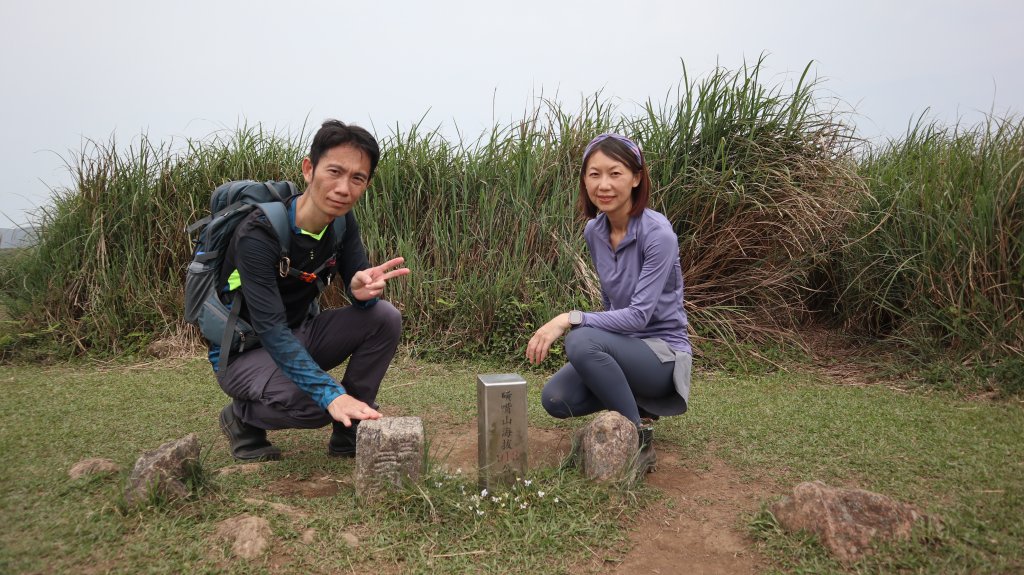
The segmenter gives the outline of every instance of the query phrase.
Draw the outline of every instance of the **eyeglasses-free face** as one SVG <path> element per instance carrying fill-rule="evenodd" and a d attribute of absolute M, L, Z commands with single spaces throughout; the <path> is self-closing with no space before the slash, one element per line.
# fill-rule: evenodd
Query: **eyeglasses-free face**
<path fill-rule="evenodd" d="M 641 176 L 620 161 L 607 155 L 600 150 L 596 150 L 588 159 L 584 174 L 584 181 L 588 197 L 598 211 L 602 212 L 613 218 L 617 216 L 628 217 L 633 205 L 632 190 L 639 184 Z"/>

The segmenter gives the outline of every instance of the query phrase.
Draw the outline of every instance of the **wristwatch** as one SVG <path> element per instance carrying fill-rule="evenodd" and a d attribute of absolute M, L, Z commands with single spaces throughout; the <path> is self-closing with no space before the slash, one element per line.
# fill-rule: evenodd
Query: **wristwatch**
<path fill-rule="evenodd" d="M 583 312 L 579 310 L 571 310 L 569 313 L 569 317 L 570 329 L 577 327 L 581 325 L 583 321 Z"/>

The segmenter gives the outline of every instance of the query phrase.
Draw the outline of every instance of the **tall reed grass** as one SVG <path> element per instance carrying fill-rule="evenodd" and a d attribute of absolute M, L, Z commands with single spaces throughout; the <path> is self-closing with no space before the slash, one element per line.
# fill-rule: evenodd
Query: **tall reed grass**
<path fill-rule="evenodd" d="M 903 138 L 869 150 L 860 163 L 860 173 L 872 190 L 858 210 L 858 216 L 847 233 L 854 240 L 842 254 L 839 307 L 848 324 L 870 334 L 906 342 L 914 349 L 951 351 L 985 360 L 1009 358 L 1021 364 L 1020 374 L 1024 375 L 1024 158 L 1024 122 L 1020 118 L 991 118 L 976 127 L 947 127 L 919 120 Z"/>
<path fill-rule="evenodd" d="M 38 243 L 3 272 L 4 302 L 13 316 L 25 322 L 20 333 L 48 333 L 53 339 L 52 351 L 67 356 L 88 352 L 119 354 L 184 329 L 181 323 L 183 272 L 192 253 L 183 227 L 208 210 L 210 191 L 221 182 L 261 174 L 268 178 L 295 178 L 299 173 L 297 159 L 303 157 L 297 139 L 287 140 L 259 129 L 242 126 L 238 131 L 215 134 L 203 142 L 188 142 L 183 150 L 174 150 L 169 143 L 154 144 L 144 134 L 122 151 L 112 137 L 108 142 L 91 141 L 68 163 L 75 186 L 54 191 L 53 203 L 40 211 L 38 224 L 41 230 Z"/>
<path fill-rule="evenodd" d="M 404 255 L 414 274 L 390 284 L 388 297 L 404 310 L 407 346 L 418 353 L 487 354 L 519 362 L 530 333 L 553 314 L 574 307 L 594 309 L 601 299 L 582 239 L 583 221 L 574 210 L 580 154 L 589 138 L 611 129 L 635 138 L 645 151 L 654 184 L 651 206 L 669 216 L 679 234 L 689 316 L 696 344 L 783 336 L 811 313 L 809 306 L 824 269 L 839 279 L 838 261 L 851 270 L 853 258 L 841 255 L 854 206 L 867 202 L 865 181 L 857 172 L 854 136 L 841 115 L 816 95 L 818 81 L 805 74 L 769 87 L 761 79 L 763 60 L 737 70 L 719 69 L 700 79 L 684 78 L 662 101 L 650 101 L 637 116 L 624 116 L 600 95 L 584 99 L 576 110 L 545 100 L 518 121 L 496 127 L 475 140 L 451 141 L 419 124 L 380 137 L 384 154 L 370 190 L 356 209 L 372 260 Z M 309 134 L 286 138 L 244 125 L 233 133 L 218 134 L 176 151 L 142 137 L 122 152 L 113 141 L 89 145 L 71 163 L 76 185 L 56 192 L 53 206 L 42 213 L 40 242 L 12 280 L 8 273 L 0 282 L 12 310 L 30 332 L 48 332 L 66 353 L 122 353 L 157 337 L 187 331 L 181 322 L 182 277 L 191 249 L 182 227 L 205 212 L 210 191 L 222 182 L 239 178 L 300 180 L 299 165 Z M 866 301 L 860 291 L 831 287 L 845 298 Z M 862 307 L 843 304 L 852 320 Z"/>

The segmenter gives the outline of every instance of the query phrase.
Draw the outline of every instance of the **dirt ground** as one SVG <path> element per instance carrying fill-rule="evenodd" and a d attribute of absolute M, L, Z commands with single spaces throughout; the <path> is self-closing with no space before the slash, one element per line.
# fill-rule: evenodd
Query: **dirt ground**
<path fill-rule="evenodd" d="M 719 574 L 742 575 L 760 572 L 760 559 L 744 529 L 747 518 L 758 510 L 762 501 L 774 493 L 772 486 L 741 479 L 739 474 L 717 460 L 711 460 L 703 469 L 690 469 L 681 464 L 678 453 L 659 446 L 657 470 L 647 476 L 647 482 L 664 496 L 641 516 L 627 520 L 630 531 L 630 545 L 621 555 L 610 557 L 595 555 L 590 564 L 581 567 L 580 571 L 619 574 Z M 475 423 L 446 430 L 432 430 L 432 454 L 451 470 L 460 468 L 465 472 L 475 472 L 478 459 Z M 571 446 L 570 431 L 530 428 L 528 441 L 530 466 L 558 464 L 568 453 Z"/>
<path fill-rule="evenodd" d="M 629 544 L 618 553 L 605 551 L 600 556 L 595 552 L 591 560 L 579 566 L 578 572 L 618 574 L 648 574 L 743 575 L 761 572 L 763 564 L 745 530 L 749 517 L 759 509 L 762 502 L 779 492 L 778 487 L 746 478 L 716 459 L 705 460 L 699 469 L 689 468 L 669 446 L 657 446 L 658 461 L 657 470 L 646 476 L 647 483 L 663 495 L 639 516 L 624 519 L 624 528 L 629 529 Z M 430 435 L 432 457 L 451 472 L 461 469 L 463 473 L 475 474 L 478 462 L 476 422 L 456 426 L 446 425 L 427 430 Z M 530 466 L 555 466 L 567 456 L 571 446 L 571 431 L 530 428 L 528 441 Z M 301 495 L 308 498 L 333 496 L 345 481 L 324 476 L 313 480 L 280 479 L 256 495 Z"/>

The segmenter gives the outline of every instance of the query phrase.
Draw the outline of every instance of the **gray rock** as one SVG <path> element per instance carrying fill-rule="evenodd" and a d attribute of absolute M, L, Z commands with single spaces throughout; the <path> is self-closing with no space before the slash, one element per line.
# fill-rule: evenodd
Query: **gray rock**
<path fill-rule="evenodd" d="M 361 422 L 357 433 L 356 450 L 356 488 L 361 497 L 370 497 L 379 492 L 401 485 L 403 480 L 418 481 L 421 475 L 424 456 L 424 433 L 421 419 L 417 417 L 387 417 L 377 420 L 368 420 Z"/>
<path fill-rule="evenodd" d="M 88 458 L 80 461 L 73 465 L 68 472 L 71 479 L 76 480 L 86 476 L 95 475 L 109 475 L 121 472 L 121 467 L 110 459 L 102 458 Z"/>
<path fill-rule="evenodd" d="M 629 477 L 638 451 L 639 440 L 636 426 L 627 418 L 616 412 L 607 411 L 600 414 L 578 432 L 575 439 L 576 451 L 575 456 L 583 474 L 588 478 L 600 482 L 615 481 Z"/>
<path fill-rule="evenodd" d="M 198 465 L 200 450 L 198 436 L 193 433 L 182 438 L 165 443 L 156 449 L 141 454 L 129 476 L 125 490 L 125 499 L 128 504 L 132 505 L 146 500 L 151 490 L 168 499 L 173 499 L 188 496 L 188 489 L 183 482 L 193 466 Z"/>
<path fill-rule="evenodd" d="M 817 535 L 828 550 L 839 560 L 847 563 L 859 560 L 869 551 L 873 543 L 885 540 L 908 538 L 915 523 L 927 517 L 910 506 L 873 492 L 856 489 L 830 488 L 820 481 L 800 483 L 794 488 L 792 496 L 786 497 L 770 506 L 770 510 L 785 530 L 791 532 L 803 530 Z"/>
<path fill-rule="evenodd" d="M 233 555 L 243 559 L 254 559 L 260 557 L 268 547 L 272 536 L 272 532 L 268 521 L 260 517 L 247 514 L 243 514 L 226 520 L 219 523 L 216 532 L 216 537 L 230 542 Z"/>

